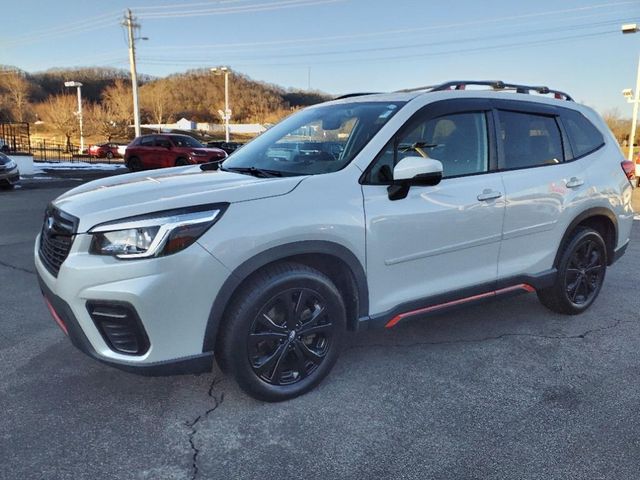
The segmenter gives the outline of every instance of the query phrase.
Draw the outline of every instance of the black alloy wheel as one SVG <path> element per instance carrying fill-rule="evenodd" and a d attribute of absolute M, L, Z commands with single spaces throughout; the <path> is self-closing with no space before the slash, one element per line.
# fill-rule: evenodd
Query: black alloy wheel
<path fill-rule="evenodd" d="M 346 310 L 342 296 L 332 281 L 321 272 L 303 264 L 287 262 L 268 267 L 254 274 L 239 288 L 226 312 L 216 340 L 215 356 L 222 370 L 233 375 L 241 388 L 256 399 L 268 401 L 280 401 L 290 399 L 307 392 L 317 386 L 329 372 L 338 359 L 346 328 Z"/>
<path fill-rule="evenodd" d="M 565 274 L 565 288 L 568 299 L 575 305 L 579 306 L 591 302 L 601 287 L 606 266 L 605 261 L 605 253 L 600 244 L 598 244 L 592 239 L 586 238 L 574 251 L 569 261 Z"/>
<path fill-rule="evenodd" d="M 604 281 L 608 261 L 606 245 L 600 233 L 592 228 L 580 227 L 565 244 L 557 264 L 557 274 L 553 285 L 537 291 L 539 300 L 548 308 L 555 312 L 573 315 L 581 313 L 591 306 L 599 294 Z"/>
<path fill-rule="evenodd" d="M 304 288 L 286 290 L 268 301 L 253 321 L 248 338 L 248 350 L 249 360 L 256 375 L 267 383 L 274 385 L 288 385 L 298 382 L 314 372 L 325 359 L 333 338 L 333 325 L 325 307 L 326 302 L 319 293 L 310 289 Z"/>

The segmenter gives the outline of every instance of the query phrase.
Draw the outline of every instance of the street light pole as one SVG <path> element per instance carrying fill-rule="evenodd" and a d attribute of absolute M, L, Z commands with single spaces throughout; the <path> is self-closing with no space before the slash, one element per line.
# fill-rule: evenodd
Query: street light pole
<path fill-rule="evenodd" d="M 639 55 L 635 91 L 629 96 L 628 101 L 633 104 L 633 111 L 628 154 L 628 160 L 633 162 L 634 146 L 638 117 L 638 113 L 640 101 L 640 57 Z M 637 24 L 624 24 L 621 29 L 623 34 L 629 34 L 638 32 L 640 29 Z"/>
<path fill-rule="evenodd" d="M 230 125 L 231 111 L 229 107 L 229 74 L 230 72 L 228 67 L 223 66 L 219 67 L 214 67 L 209 70 L 215 75 L 224 75 L 224 88 L 225 102 L 224 111 L 221 115 L 224 121 L 225 127 L 225 141 L 228 142 L 230 141 Z"/>
<path fill-rule="evenodd" d="M 80 139 L 79 153 L 82 154 L 84 151 L 83 125 L 82 103 L 82 99 L 81 92 L 82 83 L 73 81 L 68 81 L 64 83 L 65 87 L 76 87 L 77 89 L 78 110 L 76 113 L 79 121 Z"/>
<path fill-rule="evenodd" d="M 636 81 L 635 94 L 633 100 L 633 108 L 632 123 L 630 137 L 630 142 L 628 160 L 633 162 L 633 158 L 635 139 L 637 126 L 639 106 L 640 102 L 640 56 L 639 56 L 637 72 L 637 77 Z"/>

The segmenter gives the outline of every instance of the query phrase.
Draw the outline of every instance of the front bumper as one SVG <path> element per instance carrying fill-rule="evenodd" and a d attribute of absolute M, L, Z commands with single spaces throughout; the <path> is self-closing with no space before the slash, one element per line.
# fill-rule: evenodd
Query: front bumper
<path fill-rule="evenodd" d="M 67 335 L 74 346 L 87 355 L 105 364 L 128 372 L 151 376 L 158 376 L 203 373 L 211 371 L 213 363 L 213 352 L 209 352 L 173 360 L 155 362 L 137 363 L 111 359 L 99 354 L 93 347 L 84 333 L 70 306 L 62 299 L 54 294 L 47 286 L 38 273 L 39 284 L 46 301 L 57 317 L 56 321 Z"/>
<path fill-rule="evenodd" d="M 89 235 L 78 234 L 56 278 L 47 271 L 38 254 L 39 237 L 36 243 L 34 257 L 41 289 L 50 306 L 63 324 L 73 345 L 91 357 L 117 368 L 146 375 L 168 375 L 211 371 L 213 364 L 213 352 L 203 352 L 203 342 L 210 311 L 217 292 L 228 275 L 228 270 L 197 243 L 174 255 L 156 259 L 125 261 L 83 253 L 88 251 Z M 139 316 L 149 341 L 149 348 L 141 355 L 124 354 L 113 349 L 92 318 L 87 307 L 92 302 L 123 302 L 133 307 Z"/>

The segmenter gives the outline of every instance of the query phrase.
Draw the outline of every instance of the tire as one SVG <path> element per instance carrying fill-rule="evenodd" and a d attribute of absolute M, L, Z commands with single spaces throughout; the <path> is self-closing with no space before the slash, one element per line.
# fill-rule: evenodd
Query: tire
<path fill-rule="evenodd" d="M 126 164 L 127 168 L 132 172 L 142 171 L 142 165 L 139 158 L 137 157 L 131 157 L 127 160 Z"/>
<path fill-rule="evenodd" d="M 338 358 L 346 328 L 346 309 L 341 295 L 329 278 L 315 269 L 297 263 L 284 263 L 267 269 L 253 276 L 235 296 L 225 316 L 225 321 L 220 329 L 216 349 L 216 358 L 223 371 L 230 373 L 245 392 L 257 399 L 271 402 L 287 400 L 305 393 L 317 386 L 329 372 Z"/>
<path fill-rule="evenodd" d="M 106 158 L 109 160 L 112 160 L 114 157 L 113 153 L 110 151 L 109 150 L 106 154 Z"/>
<path fill-rule="evenodd" d="M 538 290 L 537 294 L 541 303 L 554 312 L 571 315 L 581 314 L 591 306 L 599 294 L 605 277 L 607 265 L 607 250 L 606 245 L 602 237 L 597 231 L 590 228 L 582 227 L 577 230 L 563 249 L 558 266 L 558 271 L 554 285 L 544 289 Z"/>
<path fill-rule="evenodd" d="M 0 189 L 3 190 L 12 190 L 15 188 L 15 184 L 0 184 Z"/>
<path fill-rule="evenodd" d="M 175 162 L 175 166 L 183 166 L 190 165 L 190 164 L 187 159 L 183 158 L 178 158 Z"/>

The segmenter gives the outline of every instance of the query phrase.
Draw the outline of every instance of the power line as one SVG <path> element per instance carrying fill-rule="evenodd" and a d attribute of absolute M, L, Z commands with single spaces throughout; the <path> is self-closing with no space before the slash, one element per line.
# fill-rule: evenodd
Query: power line
<path fill-rule="evenodd" d="M 58 30 L 38 35 L 31 35 L 24 37 L 15 37 L 10 41 L 3 44 L 8 47 L 18 45 L 22 46 L 32 44 L 44 40 L 50 40 L 67 36 L 105 28 L 110 26 L 114 26 L 118 24 L 118 20 L 115 18 L 112 20 L 104 20 L 100 22 L 96 22 L 89 25 L 85 24 Z"/>
<path fill-rule="evenodd" d="M 531 45 L 546 45 L 592 37 L 600 37 L 610 35 L 617 35 L 619 32 L 605 31 L 546 39 L 546 40 L 533 39 L 527 41 L 485 46 L 481 47 L 442 51 L 438 52 L 419 53 L 369 58 L 344 59 L 315 62 L 314 65 L 351 64 L 362 64 L 384 62 L 391 62 L 400 60 L 424 58 L 453 54 L 460 55 L 485 51 L 515 48 Z M 234 63 L 235 67 L 248 66 L 274 67 L 291 66 L 307 66 L 308 62 L 300 61 L 302 62 L 280 63 Z M 202 62 L 182 62 L 179 60 L 154 60 L 140 59 L 141 63 L 153 65 L 174 65 L 178 64 L 191 65 L 202 64 Z"/>
<path fill-rule="evenodd" d="M 117 12 L 109 12 L 96 16 L 54 27 L 31 31 L 29 34 L 21 35 L 12 37 L 11 41 L 3 43 L 6 45 L 19 44 L 29 42 L 34 39 L 47 38 L 55 36 L 65 35 L 70 32 L 72 33 L 78 30 L 84 30 L 96 28 L 103 24 L 111 25 L 117 22 Z"/>
<path fill-rule="evenodd" d="M 244 56 L 242 55 L 234 57 L 235 59 L 270 58 L 283 58 L 302 57 L 306 58 L 336 55 L 346 55 L 356 53 L 379 52 L 383 51 L 406 50 L 414 48 L 419 48 L 484 41 L 505 38 L 513 38 L 511 33 L 477 37 L 471 37 L 459 39 L 398 45 L 397 46 L 375 47 L 352 49 L 344 49 L 318 52 L 288 53 L 273 55 L 264 55 L 266 54 Z M 626 19 L 617 19 L 608 21 L 589 24 L 578 25 L 574 25 L 564 28 L 563 31 L 567 31 L 584 29 L 609 25 L 616 25 Z M 557 28 L 546 28 L 518 32 L 520 37 L 527 36 L 553 33 L 557 32 Z M 186 58 L 182 56 L 178 59 L 183 61 L 204 62 L 208 61 L 211 57 L 196 57 Z M 144 57 L 150 59 L 154 58 L 163 59 L 162 57 Z M 164 57 L 173 59 L 174 57 Z"/>
<path fill-rule="evenodd" d="M 223 15 L 241 13 L 249 13 L 299 7 L 329 4 L 347 1 L 348 0 L 284 0 L 265 4 L 257 4 L 234 7 L 227 7 L 210 9 L 190 10 L 179 9 L 173 12 L 159 12 L 139 15 L 142 19 L 178 18 L 202 16 Z"/>
<path fill-rule="evenodd" d="M 224 44 L 169 46 L 148 47 L 150 49 L 208 49 L 213 48 L 220 49 L 279 46 L 291 44 L 309 43 L 333 41 L 340 41 L 378 37 L 386 37 L 393 35 L 434 31 L 452 28 L 479 26 L 484 26 L 487 22 L 498 23 L 516 20 L 543 16 L 551 16 L 585 10 L 585 8 L 589 9 L 621 6 L 625 6 L 633 2 L 626 1 L 617 3 L 596 5 L 589 7 L 541 12 L 536 13 L 479 20 L 468 22 L 463 22 L 398 29 L 368 32 L 353 34 L 312 37 L 267 41 L 247 42 Z M 572 21 L 588 18 L 601 17 L 604 13 L 598 13 L 579 17 L 559 18 L 555 20 Z M 530 22 L 518 24 L 525 25 Z"/>
<path fill-rule="evenodd" d="M 241 3 L 239 2 L 255 1 L 253 0 L 212 0 L 212 1 L 192 3 L 168 4 L 152 6 L 144 6 L 132 7 L 132 10 L 138 11 L 151 10 L 157 10 L 177 8 L 185 8 L 203 6 L 208 6 L 214 4 Z"/>

